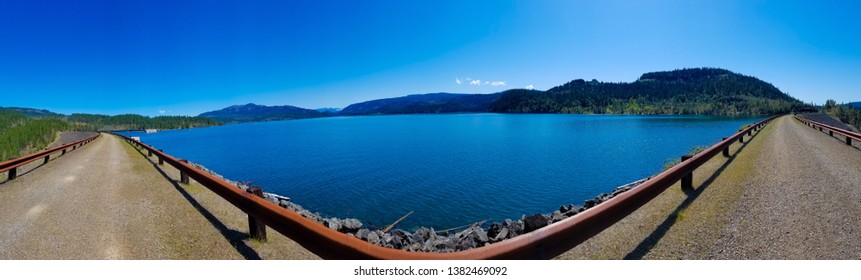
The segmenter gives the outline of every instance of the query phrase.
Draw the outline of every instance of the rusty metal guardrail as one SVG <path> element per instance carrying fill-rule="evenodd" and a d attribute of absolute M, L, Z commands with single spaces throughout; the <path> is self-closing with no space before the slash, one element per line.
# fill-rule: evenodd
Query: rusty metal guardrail
<path fill-rule="evenodd" d="M 815 129 L 819 129 L 820 132 L 824 132 L 823 129 L 828 130 L 829 135 L 833 137 L 835 132 L 845 137 L 845 141 L 846 145 L 852 145 L 853 140 L 861 142 L 861 134 L 843 129 L 832 126 L 818 122 L 807 119 L 796 115 L 795 119 Z"/>
<path fill-rule="evenodd" d="M 150 155 L 156 155 L 161 163 L 166 162 L 180 171 L 183 178 L 189 176 L 249 215 L 249 220 L 254 219 L 290 238 L 312 252 L 326 259 L 549 259 L 565 252 L 604 230 L 645 204 L 678 181 L 690 185 L 692 172 L 720 152 L 727 156 L 730 145 L 736 141 L 743 142 L 744 136 L 752 136 L 752 132 L 762 128 L 776 117 L 772 116 L 742 130 L 632 189 L 574 216 L 511 239 L 468 250 L 448 253 L 412 252 L 378 246 L 334 230 L 306 218 L 299 214 L 281 207 L 249 192 L 244 191 L 219 178 L 141 142 L 122 135 L 118 135 L 133 145 L 146 149 Z"/>
<path fill-rule="evenodd" d="M 8 180 L 14 180 L 17 176 L 17 168 L 37 160 L 43 158 L 45 164 L 49 161 L 52 154 L 59 152 L 64 155 L 70 147 L 73 150 L 90 142 L 101 135 L 97 133 L 97 134 L 88 138 L 54 148 L 47 149 L 28 155 L 8 160 L 4 162 L 0 163 L 0 173 L 8 171 Z"/>

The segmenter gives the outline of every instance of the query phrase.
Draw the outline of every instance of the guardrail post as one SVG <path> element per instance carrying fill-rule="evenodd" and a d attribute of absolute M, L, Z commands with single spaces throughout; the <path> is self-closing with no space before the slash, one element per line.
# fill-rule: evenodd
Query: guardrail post
<path fill-rule="evenodd" d="M 49 159 L 50 155 L 46 155 L 44 158 L 44 160 L 43 164 L 47 164 L 49 161 Z"/>
<path fill-rule="evenodd" d="M 739 143 L 743 143 L 743 141 L 744 135 L 741 135 L 738 140 Z"/>
<path fill-rule="evenodd" d="M 16 177 L 17 179 L 17 168 L 13 168 L 9 170 L 8 171 L 8 180 L 10 181 L 15 179 Z"/>
<path fill-rule="evenodd" d="M 693 172 L 691 172 L 687 174 L 681 179 L 681 186 L 682 190 L 686 191 L 689 190 L 693 190 L 692 183 L 692 178 Z M 681 158 L 681 162 L 688 160 L 693 157 L 690 155 L 683 155 Z"/>
<path fill-rule="evenodd" d="M 183 184 L 189 184 L 189 179 L 187 174 L 181 170 L 180 171 L 180 182 Z M 183 159 L 179 160 L 184 163 L 188 163 L 188 160 Z"/>
<path fill-rule="evenodd" d="M 266 226 L 260 221 L 255 217 L 248 215 L 249 231 L 249 235 L 254 239 L 262 241 L 267 241 L 266 230 Z M 247 192 L 257 196 L 263 198 L 263 192 L 261 187 L 255 186 L 251 186 L 246 190 Z"/>
<path fill-rule="evenodd" d="M 723 150 L 723 156 L 727 157 L 731 156 L 729 154 L 729 146 L 731 145 L 727 145 Z M 725 141 L 727 139 L 726 137 L 722 137 L 722 141 Z"/>
<path fill-rule="evenodd" d="M 158 157 L 159 163 L 157 164 L 162 165 L 163 165 L 164 161 L 162 157 L 160 156 Z M 159 152 L 163 152 L 164 151 L 160 149 Z"/>
<path fill-rule="evenodd" d="M 148 157 L 151 157 L 153 155 L 152 151 L 148 149 Z"/>
<path fill-rule="evenodd" d="M 66 149 L 63 149 L 61 153 L 61 155 L 65 155 L 66 151 Z"/>
<path fill-rule="evenodd" d="M 829 136 L 833 137 L 833 131 L 831 130 L 829 130 Z"/>
<path fill-rule="evenodd" d="M 748 134 L 747 132 L 748 136 L 752 136 L 752 130 L 748 130 Z"/>
<path fill-rule="evenodd" d="M 851 147 L 852 143 L 851 145 L 852 139 L 848 136 L 846 136 L 846 145 L 850 145 Z"/>

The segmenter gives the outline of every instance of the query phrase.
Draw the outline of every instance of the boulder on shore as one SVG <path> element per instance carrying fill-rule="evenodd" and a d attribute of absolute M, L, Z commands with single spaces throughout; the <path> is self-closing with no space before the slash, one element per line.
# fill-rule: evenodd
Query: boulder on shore
<path fill-rule="evenodd" d="M 523 219 L 525 226 L 525 232 L 531 232 L 545 226 L 549 225 L 549 219 L 542 214 L 534 214 Z"/>

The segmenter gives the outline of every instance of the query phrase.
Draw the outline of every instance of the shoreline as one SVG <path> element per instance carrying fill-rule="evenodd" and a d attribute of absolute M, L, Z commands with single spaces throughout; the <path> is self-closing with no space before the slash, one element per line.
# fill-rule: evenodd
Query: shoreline
<path fill-rule="evenodd" d="M 358 218 L 325 217 L 318 212 L 311 212 L 300 205 L 292 202 L 289 197 L 267 192 L 263 192 L 263 198 L 279 206 L 297 213 L 324 226 L 379 246 L 417 252 L 453 252 L 482 247 L 486 245 L 499 242 L 519 236 L 568 218 L 604 202 L 641 184 L 651 177 L 647 177 L 615 188 L 609 193 L 603 193 L 591 199 L 585 200 L 582 205 L 569 204 L 560 206 L 557 210 L 549 213 L 537 213 L 529 215 L 523 214 L 518 220 L 506 219 L 500 222 L 492 222 L 484 226 L 489 221 L 480 221 L 464 226 L 438 231 L 431 227 L 420 227 L 412 232 L 395 227 L 389 230 L 381 229 L 372 229 L 364 225 Z M 194 167 L 220 178 L 244 191 L 251 187 L 237 181 L 231 180 L 197 163 L 189 162 Z"/>

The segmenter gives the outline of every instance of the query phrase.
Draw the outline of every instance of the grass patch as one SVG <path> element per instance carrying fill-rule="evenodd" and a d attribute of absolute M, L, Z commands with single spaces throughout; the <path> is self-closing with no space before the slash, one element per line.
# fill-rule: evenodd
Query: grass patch
<path fill-rule="evenodd" d="M 185 190 L 189 193 L 194 194 L 198 194 L 203 192 L 205 188 L 201 185 L 197 183 L 193 182 L 187 185 L 182 185 Z"/>
<path fill-rule="evenodd" d="M 687 208 L 683 208 L 675 211 L 673 214 L 675 217 L 675 221 L 676 223 L 680 222 L 684 220 L 686 216 L 686 212 Z"/>
<path fill-rule="evenodd" d="M 681 163 L 681 159 L 679 158 L 667 158 L 664 162 L 662 171 L 665 171 Z M 691 148 L 685 155 L 692 156 L 696 155 L 704 151 L 710 147 L 707 146 L 699 145 Z"/>
<path fill-rule="evenodd" d="M 129 144 L 124 141 L 120 144 L 123 145 L 125 151 L 129 158 L 135 158 L 141 155 L 138 149 Z M 132 162 L 132 169 L 136 172 L 142 173 L 147 171 L 148 165 L 144 164 L 136 160 Z M 110 136 L 113 137 L 115 136 Z"/>

